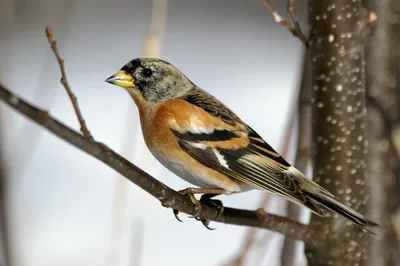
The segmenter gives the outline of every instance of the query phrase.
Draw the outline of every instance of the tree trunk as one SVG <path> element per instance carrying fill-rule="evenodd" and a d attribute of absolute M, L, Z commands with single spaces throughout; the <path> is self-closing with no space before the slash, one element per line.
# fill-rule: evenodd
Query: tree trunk
<path fill-rule="evenodd" d="M 367 47 L 367 73 L 368 111 L 370 146 L 370 150 L 368 158 L 368 167 L 371 184 L 371 191 L 368 212 L 371 219 L 379 223 L 382 228 L 377 236 L 371 236 L 370 241 L 368 266 L 381 265 L 399 265 L 399 245 L 393 225 L 393 217 L 398 201 L 396 186 L 396 176 L 399 168 L 399 162 L 394 149 L 391 143 L 392 131 L 399 118 L 399 95 L 396 82 L 398 59 L 395 55 L 394 37 L 394 25 L 399 18 L 393 19 L 396 15 L 391 6 L 395 0 L 382 0 L 378 1 L 368 0 L 368 8 L 377 14 L 378 20 L 372 25 Z"/>
<path fill-rule="evenodd" d="M 348 205 L 362 213 L 367 202 L 368 190 L 368 176 L 366 167 L 367 155 L 367 146 L 366 131 L 367 125 L 364 60 L 364 49 L 367 21 L 367 13 L 361 5 L 361 0 L 309 0 L 310 50 L 313 69 L 312 121 L 313 125 L 313 163 L 314 179 L 336 196 L 338 200 Z M 327 238 L 325 242 L 314 246 L 306 245 L 306 254 L 308 261 L 308 265 L 363 265 L 368 255 L 368 235 L 361 228 L 333 213 L 330 217 L 319 217 L 312 214 L 311 221 L 312 226 L 321 226 L 327 234 Z"/>

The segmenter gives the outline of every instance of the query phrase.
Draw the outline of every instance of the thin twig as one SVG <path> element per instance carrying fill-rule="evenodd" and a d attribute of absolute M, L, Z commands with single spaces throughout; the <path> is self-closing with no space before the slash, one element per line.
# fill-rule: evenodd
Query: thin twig
<path fill-rule="evenodd" d="M 198 215 L 199 218 L 222 223 L 262 228 L 281 233 L 296 239 L 302 240 L 313 245 L 324 242 L 326 235 L 319 227 L 313 227 L 276 215 L 266 213 L 262 211 L 251 211 L 225 207 L 222 216 L 218 207 L 212 207 L 202 203 L 198 212 L 189 198 L 177 192 L 154 178 L 101 143 L 89 139 L 63 124 L 51 116 L 48 112 L 35 107 L 18 97 L 0 84 L 0 99 L 12 108 L 27 117 L 31 120 L 44 127 L 55 135 L 81 150 L 101 161 L 150 194 L 161 202 L 164 207 L 169 207 L 190 215 Z"/>
<path fill-rule="evenodd" d="M 287 9 L 287 10 L 290 15 L 293 26 L 277 12 L 273 6 L 270 0 L 261 0 L 261 1 L 268 9 L 276 22 L 285 28 L 290 32 L 297 38 L 308 48 L 309 44 L 307 38 L 304 34 L 299 24 L 297 16 L 295 9 L 294 0 L 288 0 Z"/>
<path fill-rule="evenodd" d="M 60 55 L 58 51 L 56 39 L 55 41 L 53 31 L 49 26 L 47 26 L 45 31 L 46 33 L 47 39 L 56 58 L 59 64 L 60 69 L 61 73 L 61 78 L 60 82 L 64 87 L 71 101 L 79 122 L 81 127 L 80 129 L 84 136 L 88 138 L 89 139 L 93 140 L 93 137 L 90 132 L 86 125 L 85 121 L 80 110 L 78 103 L 77 98 L 72 91 L 67 80 L 66 73 L 64 65 L 64 60 Z"/>
<path fill-rule="evenodd" d="M 8 162 L 10 162 L 9 169 L 12 169 L 12 176 L 24 176 L 27 170 L 30 168 L 31 162 L 35 158 L 34 154 L 35 154 L 40 144 L 40 139 L 42 131 L 32 129 L 36 126 L 31 123 L 25 123 L 13 134 L 13 144 L 9 144 L 13 147 L 13 159 Z M 31 100 L 34 102 L 46 103 L 47 106 L 52 106 L 56 98 L 57 92 L 54 88 L 57 81 L 48 79 L 49 76 L 56 76 L 57 69 L 52 67 L 54 63 L 54 59 L 52 53 L 48 53 L 44 58 L 44 62 L 40 67 L 40 74 L 38 74 L 37 82 L 33 83 L 32 94 Z M 77 0 L 59 1 L 60 5 L 51 12 L 57 19 L 52 21 L 58 25 L 57 30 L 58 38 L 63 38 L 66 34 L 71 19 L 75 4 Z M 1 63 L 5 65 L 9 65 L 5 62 Z"/>
<path fill-rule="evenodd" d="M 294 30 L 296 34 L 305 45 L 308 46 L 308 42 L 307 38 L 304 34 L 299 23 L 297 15 L 295 9 L 294 0 L 288 0 L 287 10 L 290 15 L 291 19 L 292 22 L 294 26 Z"/>

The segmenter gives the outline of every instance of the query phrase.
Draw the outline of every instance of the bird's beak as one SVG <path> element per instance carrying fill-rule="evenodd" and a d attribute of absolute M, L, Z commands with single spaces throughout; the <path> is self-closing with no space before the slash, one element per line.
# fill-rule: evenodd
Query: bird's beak
<path fill-rule="evenodd" d="M 133 77 L 126 72 L 122 70 L 121 70 L 107 79 L 106 78 L 106 82 L 110 83 L 123 88 L 130 88 L 135 87 L 135 85 Z"/>

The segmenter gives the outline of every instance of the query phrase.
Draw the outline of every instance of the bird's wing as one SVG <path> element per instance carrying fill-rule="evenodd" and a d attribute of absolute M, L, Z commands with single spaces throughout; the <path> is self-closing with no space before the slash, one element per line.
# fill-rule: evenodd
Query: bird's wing
<path fill-rule="evenodd" d="M 193 126 L 193 123 L 171 123 L 169 127 L 174 134 L 181 148 L 192 157 L 204 165 L 230 177 L 241 181 L 256 188 L 268 191 L 272 193 L 281 195 L 308 208 L 312 211 L 320 215 L 324 215 L 324 211 L 319 204 L 309 198 L 303 193 L 302 189 L 311 190 L 320 190 L 325 191 L 315 183 L 305 177 L 297 170 L 288 163 L 269 145 L 253 130 L 242 122 L 236 115 L 215 98 L 211 98 L 206 94 L 207 98 L 202 101 L 198 100 L 195 105 L 203 112 L 210 116 L 220 118 L 220 123 L 216 128 L 215 123 L 207 125 L 206 120 L 202 120 L 201 126 L 197 125 Z M 194 104 L 193 100 L 196 96 L 192 96 L 187 103 Z M 331 195 L 327 190 L 327 194 Z"/>
<path fill-rule="evenodd" d="M 240 118 L 233 112 L 217 99 L 205 91 L 200 89 L 192 89 L 189 93 L 185 94 L 182 98 L 183 100 L 202 109 L 206 112 L 215 117 L 219 118 L 224 122 L 230 125 L 234 125 L 238 122 L 241 122 Z"/>

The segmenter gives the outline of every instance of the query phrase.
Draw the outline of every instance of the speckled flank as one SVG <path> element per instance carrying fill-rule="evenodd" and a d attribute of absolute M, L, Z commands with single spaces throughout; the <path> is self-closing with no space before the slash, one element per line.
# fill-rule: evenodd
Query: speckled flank
<path fill-rule="evenodd" d="M 366 158 L 368 143 L 364 132 L 367 126 L 366 115 L 363 40 L 366 15 L 362 9 L 360 0 L 309 0 L 309 11 L 311 58 L 315 73 L 313 84 L 312 104 L 313 108 L 313 125 L 314 179 L 338 198 L 338 200 L 362 213 L 367 200 L 365 186 L 368 179 L 366 168 Z M 311 224 L 323 224 L 329 238 L 326 244 L 316 247 L 307 246 L 306 253 L 309 265 L 360 265 L 367 257 L 366 241 L 365 234 L 360 228 L 354 226 L 335 214 L 327 221 L 313 215 Z M 335 245 L 335 250 L 330 249 L 328 245 Z"/>

